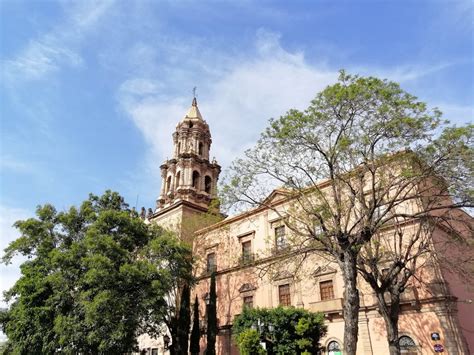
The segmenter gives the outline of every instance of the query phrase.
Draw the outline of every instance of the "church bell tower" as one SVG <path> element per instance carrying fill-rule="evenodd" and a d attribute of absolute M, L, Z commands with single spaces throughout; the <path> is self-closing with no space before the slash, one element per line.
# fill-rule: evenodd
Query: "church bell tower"
<path fill-rule="evenodd" d="M 194 97 L 190 109 L 183 119 L 177 125 L 173 137 L 173 158 L 166 161 L 160 166 L 162 182 L 161 191 L 158 199 L 155 214 L 179 204 L 184 204 L 202 211 L 207 211 L 212 200 L 217 197 L 216 186 L 221 169 L 214 157 L 211 162 L 209 153 L 212 141 L 209 127 L 199 111 L 196 98 Z"/>

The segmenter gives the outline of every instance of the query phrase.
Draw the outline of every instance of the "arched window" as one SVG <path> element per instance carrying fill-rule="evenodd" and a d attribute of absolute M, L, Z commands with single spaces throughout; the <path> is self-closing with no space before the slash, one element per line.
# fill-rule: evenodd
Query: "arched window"
<path fill-rule="evenodd" d="M 415 343 L 411 337 L 404 335 L 399 338 L 399 343 L 401 354 L 417 355 L 417 348 Z"/>
<path fill-rule="evenodd" d="M 179 171 L 176 175 L 176 179 L 175 184 L 176 187 L 180 186 L 180 173 Z"/>
<path fill-rule="evenodd" d="M 177 153 L 180 154 L 181 152 L 181 142 L 179 142 L 178 145 L 178 149 Z"/>
<path fill-rule="evenodd" d="M 166 181 L 166 192 L 168 193 L 170 191 L 171 187 L 171 176 L 168 176 L 167 180 Z"/>
<path fill-rule="evenodd" d="M 199 187 L 199 179 L 200 175 L 197 171 L 193 171 L 192 180 L 192 186 L 196 189 L 200 188 Z"/>
<path fill-rule="evenodd" d="M 328 355 L 342 355 L 342 353 L 340 345 L 337 341 L 332 341 L 328 344 L 327 349 Z"/>
<path fill-rule="evenodd" d="M 205 176 L 205 192 L 209 194 L 211 193 L 212 181 L 211 177 L 207 176 Z"/>
<path fill-rule="evenodd" d="M 203 152 L 203 143 L 200 142 L 198 146 L 198 152 L 199 156 L 202 156 Z"/>

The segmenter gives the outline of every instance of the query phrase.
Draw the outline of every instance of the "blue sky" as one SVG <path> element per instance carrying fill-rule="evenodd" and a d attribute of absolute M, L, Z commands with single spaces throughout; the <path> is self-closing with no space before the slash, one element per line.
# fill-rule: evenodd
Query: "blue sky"
<path fill-rule="evenodd" d="M 400 82 L 403 88 L 445 112 L 445 117 L 459 124 L 472 122 L 474 109 L 473 4 L 469 1 L 160 1 L 107 0 L 103 1 L 42 1 L 2 0 L 0 4 L 1 19 L 0 30 L 0 115 L 1 121 L 0 144 L 0 229 L 2 250 L 16 235 L 11 225 L 15 220 L 32 216 L 37 205 L 50 202 L 62 210 L 85 199 L 90 191 L 99 195 L 106 189 L 118 190 L 133 205 L 153 207 L 160 188 L 159 166 L 171 151 L 171 134 L 191 103 L 193 86 L 197 86 L 198 101 L 201 112 L 210 125 L 213 138 L 211 153 L 225 167 L 246 148 L 252 146 L 269 118 L 279 116 L 291 107 L 304 108 L 319 90 L 336 81 L 338 69 L 343 68 L 352 73 L 378 76 Z M 9 287 L 18 276 L 17 261 L 14 265 L 0 268 L 2 288 Z"/>

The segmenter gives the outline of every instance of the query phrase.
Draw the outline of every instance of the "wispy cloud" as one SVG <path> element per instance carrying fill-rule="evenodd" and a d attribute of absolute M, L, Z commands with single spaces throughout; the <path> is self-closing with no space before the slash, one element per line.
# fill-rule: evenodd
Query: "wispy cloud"
<path fill-rule="evenodd" d="M 18 173 L 32 173 L 35 171 L 34 166 L 30 163 L 28 163 L 19 159 L 17 159 L 9 155 L 2 154 L 2 156 L 0 162 L 0 173 L 3 173 L 7 171 L 12 171 Z"/>
<path fill-rule="evenodd" d="M 172 144 L 171 135 L 177 123 L 187 111 L 191 101 L 190 88 L 195 85 L 205 88 L 198 100 L 202 114 L 210 125 L 213 138 L 211 153 L 225 167 L 245 150 L 253 145 L 271 117 L 278 117 L 291 108 L 304 109 L 317 92 L 336 81 L 339 70 L 326 66 L 327 58 L 312 58 L 311 63 L 307 61 L 303 52 L 295 52 L 285 49 L 281 44 L 279 34 L 261 29 L 256 33 L 253 50 L 248 50 L 245 56 L 237 56 L 233 60 L 228 53 L 216 50 L 203 53 L 188 43 L 171 42 L 169 47 L 159 48 L 162 54 L 168 50 L 173 57 L 177 52 L 182 59 L 177 67 L 165 72 L 150 72 L 150 76 L 132 76 L 120 86 L 117 97 L 120 109 L 131 119 L 143 135 L 150 148 L 146 156 L 147 172 L 152 174 L 154 180 L 159 180 L 159 164 L 171 154 Z M 373 75 L 402 83 L 419 81 L 428 76 L 450 67 L 453 63 L 442 63 L 427 65 L 402 65 L 390 68 L 347 68 L 350 72 L 365 75 Z M 135 56 L 135 65 L 139 66 L 139 60 L 149 64 L 157 48 L 147 49 L 146 44 L 142 43 L 134 49 L 141 55 Z M 453 107 L 444 103 L 442 108 L 448 111 L 447 116 L 466 114 L 469 108 Z M 210 68 L 205 64 L 209 58 L 212 64 Z M 199 78 L 197 82 L 189 82 L 195 78 Z"/>
<path fill-rule="evenodd" d="M 5 60 L 3 64 L 6 78 L 10 84 L 11 83 L 26 80 L 35 80 L 40 79 L 46 75 L 55 72 L 64 65 L 68 65 L 73 67 L 77 67 L 81 65 L 83 61 L 79 54 L 68 48 L 52 36 L 46 36 L 38 40 L 31 40 L 29 43 L 16 58 L 9 60 Z"/>
<path fill-rule="evenodd" d="M 56 72 L 64 67 L 71 67 L 76 68 L 81 66 L 84 62 L 79 52 L 79 48 L 85 33 L 90 30 L 105 13 L 108 8 L 113 4 L 113 0 L 99 1 L 101 2 L 85 1 L 72 3 L 68 2 L 68 14 L 62 22 L 56 25 L 54 29 L 48 32 L 40 34 L 37 38 L 31 39 L 13 58 L 5 59 L 2 63 L 3 71 L 6 83 L 11 87 L 33 80 L 42 79 L 48 75 Z"/>
<path fill-rule="evenodd" d="M 218 62 L 218 58 L 222 57 L 223 67 L 213 69 L 219 72 L 219 77 L 201 72 L 200 80 L 205 88 L 203 99 L 199 100 L 201 111 L 212 127 L 214 154 L 223 165 L 227 165 L 242 151 L 253 143 L 269 118 L 281 115 L 290 108 L 305 108 L 317 92 L 336 79 L 338 72 L 323 67 L 317 68 L 306 62 L 303 53 L 293 53 L 286 50 L 280 45 L 278 34 L 259 29 L 256 36 L 254 55 L 232 61 L 225 54 L 213 53 L 214 62 Z M 191 100 L 190 89 L 171 99 L 167 94 L 167 87 L 158 80 L 138 78 L 130 78 L 121 85 L 118 95 L 120 107 L 133 121 L 140 130 L 151 147 L 150 161 L 154 166 L 171 152 L 171 135 L 177 122 L 186 112 Z M 184 80 L 174 83 L 184 88 L 191 88 L 193 84 Z M 191 56 L 191 52 L 183 55 Z"/>
<path fill-rule="evenodd" d="M 426 76 L 436 73 L 457 64 L 458 63 L 438 63 L 436 64 L 428 64 L 420 65 L 418 64 L 402 65 L 387 68 L 383 68 L 371 67 L 373 68 L 362 67 L 354 68 L 356 73 L 389 79 L 400 83 L 404 83 L 421 79 Z"/>

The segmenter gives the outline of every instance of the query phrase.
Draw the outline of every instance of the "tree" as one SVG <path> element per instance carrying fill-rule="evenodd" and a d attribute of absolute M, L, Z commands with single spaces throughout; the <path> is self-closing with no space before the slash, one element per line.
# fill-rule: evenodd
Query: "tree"
<path fill-rule="evenodd" d="M 196 294 L 193 309 L 193 324 L 191 333 L 190 346 L 190 351 L 192 355 L 198 355 L 200 352 L 200 340 L 201 336 L 200 331 L 200 323 L 198 298 Z"/>
<path fill-rule="evenodd" d="M 451 218 L 449 212 L 461 207 L 472 207 L 474 194 L 472 133 L 473 125 L 462 127 L 449 126 L 437 109 L 429 110 L 426 105 L 401 89 L 396 83 L 371 77 L 352 76 L 342 71 L 338 82 L 320 92 L 305 111 L 291 110 L 278 119 L 272 119 L 255 147 L 245 152 L 245 157 L 232 163 L 223 192 L 223 201 L 237 208 L 243 203 L 272 209 L 282 217 L 293 234 L 289 242 L 292 246 L 291 253 L 327 253 L 339 264 L 345 284 L 343 302 L 345 354 L 355 355 L 358 337 L 359 294 L 357 276 L 359 272 L 369 280 L 369 275 L 373 270 L 362 265 L 374 265 L 368 246 L 387 237 L 384 231 L 402 222 L 423 225 L 429 220 L 434 223 Z M 396 267 L 388 266 L 390 273 L 384 280 L 383 294 L 396 287 L 401 290 L 414 274 L 408 272 L 406 278 L 397 277 L 406 270 L 400 258 L 391 258 Z M 282 184 L 288 207 L 283 211 L 266 198 L 272 188 Z M 383 314 L 388 329 L 395 329 L 388 337 L 391 354 L 398 354 L 397 319 Z M 428 250 L 415 236 L 413 245 L 422 245 L 421 250 Z M 399 312 L 394 302 L 393 312 Z"/>
<path fill-rule="evenodd" d="M 243 355 L 264 355 L 267 353 L 263 347 L 261 346 L 260 335 L 257 330 L 253 329 L 246 329 L 240 332 L 236 338 L 236 341 L 238 345 L 240 354 Z"/>
<path fill-rule="evenodd" d="M 283 307 L 278 307 L 273 309 L 259 308 L 244 308 L 243 312 L 234 319 L 233 329 L 240 351 L 243 353 L 253 354 L 258 353 L 260 346 L 260 341 L 264 341 L 267 345 L 267 350 L 269 354 L 300 354 L 307 353 L 316 354 L 320 348 L 319 341 L 326 333 L 326 327 L 324 324 L 324 316 L 320 313 L 313 313 L 301 308 Z"/>
<path fill-rule="evenodd" d="M 29 258 L 21 266 L 21 277 L 5 295 L 11 307 L 1 316 L 2 328 L 8 337 L 9 351 L 20 354 L 65 353 L 123 353 L 133 351 L 136 347 L 136 336 L 145 333 L 157 336 L 161 331 L 161 325 L 167 309 L 166 297 L 176 277 L 184 277 L 191 269 L 189 248 L 181 245 L 173 235 L 156 226 L 148 226 L 131 210 L 117 192 L 106 191 L 101 197 L 92 195 L 77 208 L 73 206 L 67 211 L 58 213 L 52 205 L 38 206 L 36 213 L 37 217 L 14 223 L 22 235 L 6 248 L 3 262 L 9 262 L 17 253 Z"/>
<path fill-rule="evenodd" d="M 175 349 L 177 354 L 187 354 L 188 352 L 189 337 L 190 325 L 191 318 L 190 317 L 190 287 L 188 283 L 184 283 L 181 294 L 177 330 L 177 340 L 176 344 L 179 346 Z"/>
<path fill-rule="evenodd" d="M 216 277 L 215 272 L 212 272 L 210 280 L 209 303 L 207 306 L 207 336 L 206 355 L 215 355 L 215 346 L 217 331 L 217 305 L 216 282 Z"/>

